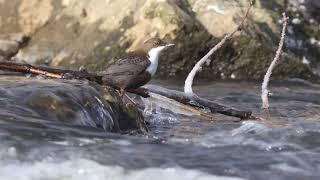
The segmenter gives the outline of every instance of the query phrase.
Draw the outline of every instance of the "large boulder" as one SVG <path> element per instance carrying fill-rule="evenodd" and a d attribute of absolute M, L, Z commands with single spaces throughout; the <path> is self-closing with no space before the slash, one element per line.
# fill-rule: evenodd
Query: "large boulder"
<path fill-rule="evenodd" d="M 104 88 L 96 84 L 83 81 L 71 81 L 30 78 L 22 76 L 8 76 L 1 74 L 0 79 L 1 88 L 0 89 L 0 97 L 1 101 L 0 106 L 1 109 L 0 114 L 1 117 L 0 124 L 9 124 L 13 121 L 23 123 L 34 123 L 34 126 L 59 124 L 91 127 L 103 129 L 109 132 L 125 132 L 134 130 L 143 131 L 147 131 L 142 114 L 136 107 L 124 101 L 114 89 L 108 87 Z"/>
<path fill-rule="evenodd" d="M 232 31 L 238 24 L 248 4 L 247 0 L 228 1 L 224 0 L 189 0 L 185 1 L 171 0 L 126 0 L 116 1 L 94 0 L 83 1 L 73 0 L 13 0 L 9 1 L 1 1 L 0 12 L 0 33 L 5 34 L 19 32 L 31 37 L 31 42 L 14 57 L 29 62 L 71 68 L 77 68 L 83 65 L 90 70 L 96 71 L 101 70 L 112 58 L 133 49 L 151 36 L 157 36 L 176 44 L 175 48 L 168 51 L 161 59 L 159 77 L 177 77 L 184 78 L 197 61 L 228 32 Z M 288 1 L 276 0 L 265 1 L 257 0 L 244 29 L 241 33 L 237 33 L 235 38 L 229 42 L 212 58 L 213 62 L 206 67 L 200 76 L 209 79 L 261 79 L 274 55 L 279 39 L 281 14 L 283 10 L 289 11 L 291 19 L 289 24 L 286 53 L 282 57 L 273 75 L 274 78 L 298 77 L 311 78 L 317 71 L 319 52 L 319 12 L 315 10 L 319 5 L 313 1 L 292 0 Z"/>

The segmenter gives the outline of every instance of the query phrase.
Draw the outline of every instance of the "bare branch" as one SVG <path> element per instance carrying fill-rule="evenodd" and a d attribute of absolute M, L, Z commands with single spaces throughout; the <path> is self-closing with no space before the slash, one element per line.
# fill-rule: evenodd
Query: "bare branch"
<path fill-rule="evenodd" d="M 250 0 L 250 2 L 246 12 L 245 15 L 240 23 L 235 30 L 231 32 L 224 36 L 224 38 L 216 45 L 203 57 L 199 60 L 193 68 L 188 75 L 188 76 L 185 81 L 184 92 L 188 95 L 194 95 L 192 88 L 193 81 L 195 76 L 198 71 L 200 71 L 202 66 L 205 62 L 210 61 L 208 58 L 211 56 L 225 44 L 225 42 L 229 40 L 236 32 L 240 30 L 248 16 L 251 8 L 255 3 L 255 1 L 254 0 Z"/>
<path fill-rule="evenodd" d="M 250 119 L 252 120 L 259 119 L 253 116 L 251 111 L 246 111 L 240 110 L 222 105 L 218 103 L 199 97 L 195 96 L 190 97 L 190 96 L 183 92 L 179 91 L 172 90 L 157 86 L 151 85 L 147 85 L 149 86 L 139 88 L 134 90 L 129 91 L 136 94 L 137 94 L 143 97 L 150 97 L 151 93 L 153 93 L 161 95 L 179 102 L 183 104 L 184 104 L 199 108 L 208 108 L 211 112 L 212 113 L 216 113 L 223 114 L 228 116 L 237 117 L 241 119 Z"/>
<path fill-rule="evenodd" d="M 268 94 L 269 96 L 268 83 L 269 83 L 272 72 L 281 54 L 282 49 L 284 42 L 288 18 L 285 13 L 281 14 L 283 15 L 282 22 L 283 20 L 283 26 L 281 34 L 281 37 L 278 48 L 276 52 L 276 54 L 267 71 L 264 77 L 264 79 L 262 85 L 261 97 L 262 101 L 262 108 L 264 109 L 268 109 L 269 107 Z"/>
<path fill-rule="evenodd" d="M 53 73 L 40 69 L 28 64 L 21 64 L 9 62 L 1 62 L 0 65 L 0 69 L 3 70 L 7 70 L 16 72 L 29 73 L 38 75 L 42 75 L 47 77 L 56 78 L 63 78 L 62 74 L 58 73 Z"/>
<path fill-rule="evenodd" d="M 36 75 L 40 75 L 51 78 L 66 79 L 86 79 L 92 81 L 94 81 L 100 84 L 101 84 L 101 76 L 95 75 L 97 74 L 90 73 L 86 71 L 77 71 L 58 69 L 52 68 L 39 66 L 35 66 L 28 64 L 24 64 L 6 61 L 0 61 L 0 70 L 10 71 L 15 72 L 19 72 L 23 73 L 28 74 L 28 73 Z"/>

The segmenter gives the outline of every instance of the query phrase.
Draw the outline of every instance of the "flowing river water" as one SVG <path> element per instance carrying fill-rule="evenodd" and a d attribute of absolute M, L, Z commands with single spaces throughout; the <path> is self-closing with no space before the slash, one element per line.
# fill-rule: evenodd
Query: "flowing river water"
<path fill-rule="evenodd" d="M 140 106 L 145 106 L 144 115 L 150 123 L 150 132 L 144 135 L 132 135 L 107 133 L 100 129 L 75 125 L 62 124 L 61 119 L 67 121 L 69 117 L 89 122 L 110 117 L 104 106 L 86 82 L 60 82 L 33 78 L 24 80 L 8 78 L 1 78 L 0 97 L 0 179 L 7 180 L 78 179 L 162 179 L 198 179 L 202 180 L 221 179 L 320 179 L 320 86 L 300 80 L 281 81 L 272 83 L 270 87 L 273 94 L 270 100 L 271 106 L 269 115 L 261 110 L 260 89 L 260 84 L 255 82 L 222 82 L 200 83 L 194 86 L 194 90 L 198 95 L 231 106 L 246 110 L 252 110 L 256 115 L 266 119 L 262 121 L 249 121 L 239 122 L 238 119 L 216 114 L 212 120 L 205 119 L 180 110 L 157 101 L 145 99 L 139 102 Z M 46 101 L 33 101 L 27 100 L 30 94 L 49 91 L 52 96 L 64 97 L 60 101 L 66 103 L 74 102 L 78 109 L 69 109 L 68 116 L 51 117 L 42 112 Z M 169 88 L 181 90 L 182 85 L 168 82 L 158 81 L 153 83 Z M 84 96 L 92 105 L 89 110 L 82 100 Z M 54 90 L 60 86 L 69 93 L 64 94 Z M 20 81 L 13 85 L 11 81 Z M 60 121 L 51 120 L 60 118 Z"/>

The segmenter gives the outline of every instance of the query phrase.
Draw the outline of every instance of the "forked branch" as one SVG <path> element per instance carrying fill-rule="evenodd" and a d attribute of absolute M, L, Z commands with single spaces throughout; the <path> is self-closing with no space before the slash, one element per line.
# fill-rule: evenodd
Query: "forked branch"
<path fill-rule="evenodd" d="M 255 3 L 255 0 L 250 0 L 250 2 L 245 14 L 240 23 L 235 30 L 225 35 L 223 39 L 217 44 L 203 57 L 199 60 L 190 72 L 187 77 L 185 81 L 184 92 L 188 95 L 194 95 L 192 88 L 193 81 L 195 76 L 197 72 L 201 70 L 203 64 L 211 60 L 208 59 L 218 50 L 229 40 L 230 40 L 235 33 L 240 30 L 241 30 L 243 25 L 249 14 L 250 10 Z"/>
<path fill-rule="evenodd" d="M 14 72 L 20 72 L 25 74 L 29 74 L 40 75 L 45 77 L 61 79 L 86 79 L 90 81 L 94 81 L 100 84 L 102 83 L 102 77 L 97 75 L 93 73 L 90 73 L 86 71 L 77 71 L 58 69 L 41 66 L 34 66 L 29 64 L 13 63 L 15 62 L 5 61 L 1 61 L 0 64 L 0 70 L 2 70 Z"/>

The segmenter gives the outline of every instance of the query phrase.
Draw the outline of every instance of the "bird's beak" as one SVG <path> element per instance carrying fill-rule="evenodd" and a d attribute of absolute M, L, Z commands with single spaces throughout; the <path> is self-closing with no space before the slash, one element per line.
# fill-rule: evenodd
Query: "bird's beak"
<path fill-rule="evenodd" d="M 174 46 L 176 44 L 166 44 L 165 46 L 166 48 Z"/>

